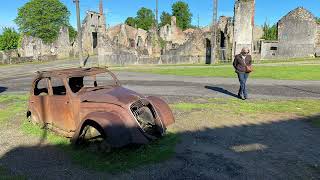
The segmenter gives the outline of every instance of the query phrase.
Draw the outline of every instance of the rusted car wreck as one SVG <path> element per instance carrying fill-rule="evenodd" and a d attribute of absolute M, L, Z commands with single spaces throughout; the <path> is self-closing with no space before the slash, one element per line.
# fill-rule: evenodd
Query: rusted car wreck
<path fill-rule="evenodd" d="M 79 144 L 90 141 L 100 141 L 105 143 L 112 147 L 121 147 L 130 144 L 145 144 L 164 135 L 166 127 L 174 123 L 174 118 L 172 112 L 167 104 L 160 98 L 151 96 L 147 97 L 126 88 L 122 87 L 115 75 L 110 70 L 99 68 L 76 68 L 74 69 L 69 69 L 37 72 L 30 94 L 27 116 L 31 118 L 33 122 L 40 124 L 63 136 L 70 138 L 72 143 Z"/>

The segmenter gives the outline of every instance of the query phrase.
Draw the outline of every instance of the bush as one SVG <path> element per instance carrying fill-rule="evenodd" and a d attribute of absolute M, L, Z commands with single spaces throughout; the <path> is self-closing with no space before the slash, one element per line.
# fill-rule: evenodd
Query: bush
<path fill-rule="evenodd" d="M 3 32 L 0 36 L 0 50 L 6 50 L 17 49 L 19 44 L 19 40 L 20 36 L 18 32 L 17 32 L 12 28 L 5 27 L 4 29 L 3 27 Z"/>

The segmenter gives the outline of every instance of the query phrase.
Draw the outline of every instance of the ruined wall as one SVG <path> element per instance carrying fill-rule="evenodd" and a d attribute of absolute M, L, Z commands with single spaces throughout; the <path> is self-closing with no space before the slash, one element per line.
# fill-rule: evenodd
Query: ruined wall
<path fill-rule="evenodd" d="M 255 1 L 253 0 L 237 0 L 235 4 L 234 13 L 234 34 L 233 53 L 234 55 L 240 53 L 241 49 L 245 47 L 249 48 L 252 53 L 253 36 L 254 16 Z"/>
<path fill-rule="evenodd" d="M 234 29 L 232 19 L 231 17 L 221 16 L 219 19 L 218 23 L 217 42 L 217 46 L 218 48 L 216 53 L 217 53 L 219 60 L 226 61 L 230 60 L 232 59 L 233 39 L 233 33 Z"/>
<path fill-rule="evenodd" d="M 64 27 L 60 29 L 59 35 L 57 40 L 50 44 L 45 43 L 39 38 L 34 37 L 30 36 L 24 36 L 21 41 L 21 48 L 19 48 L 19 55 L 22 57 L 31 57 L 35 60 L 48 59 L 52 59 L 48 56 L 52 56 L 60 59 L 69 57 L 70 55 L 71 48 L 69 36 L 69 32 L 67 27 Z"/>
<path fill-rule="evenodd" d="M 278 41 L 262 41 L 261 44 L 261 59 L 264 60 L 269 59 L 273 59 L 278 58 L 279 54 L 278 48 L 279 50 L 279 45 Z"/>
<path fill-rule="evenodd" d="M 305 57 L 314 56 L 315 52 L 316 36 L 317 30 L 317 26 L 315 18 L 311 13 L 303 8 L 299 7 L 288 14 L 281 19 L 278 23 L 278 28 L 279 50 L 279 56 L 283 58 L 290 58 Z"/>
<path fill-rule="evenodd" d="M 130 48 L 138 50 L 141 54 L 148 54 L 148 39 L 149 33 L 146 31 L 142 29 L 137 29 L 133 27 L 129 26 L 125 24 L 121 24 L 116 26 L 115 26 L 108 29 L 107 34 L 110 39 L 118 46 L 123 47 Z"/>
<path fill-rule="evenodd" d="M 316 44 L 316 56 L 319 57 L 320 57 L 320 24 L 318 24 L 317 27 Z"/>
<path fill-rule="evenodd" d="M 171 42 L 172 44 L 176 44 L 180 45 L 185 43 L 188 39 L 186 36 L 186 34 L 177 26 L 176 17 L 173 16 L 171 19 L 171 23 L 170 25 L 168 24 L 160 28 L 160 37 L 164 40 L 168 42 Z"/>
<path fill-rule="evenodd" d="M 87 11 L 86 17 L 85 18 L 82 23 L 82 42 L 83 54 L 88 54 L 90 55 L 97 54 L 98 50 L 97 48 L 98 46 L 98 39 L 101 35 L 106 33 L 105 24 L 105 19 L 104 15 L 96 12 L 91 11 Z M 78 49 L 77 47 L 78 43 L 76 43 L 73 48 L 78 54 Z"/>

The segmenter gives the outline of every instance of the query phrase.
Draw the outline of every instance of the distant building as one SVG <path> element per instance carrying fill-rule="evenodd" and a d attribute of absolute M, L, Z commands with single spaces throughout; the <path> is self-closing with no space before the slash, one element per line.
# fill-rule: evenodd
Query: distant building
<path fill-rule="evenodd" d="M 320 43 L 320 31 L 319 24 L 317 24 L 315 16 L 310 12 L 302 7 L 298 7 L 290 12 L 285 16 L 278 22 L 278 41 L 263 41 L 261 45 L 261 59 L 290 58 L 309 57 L 313 57 L 319 54 Z"/>

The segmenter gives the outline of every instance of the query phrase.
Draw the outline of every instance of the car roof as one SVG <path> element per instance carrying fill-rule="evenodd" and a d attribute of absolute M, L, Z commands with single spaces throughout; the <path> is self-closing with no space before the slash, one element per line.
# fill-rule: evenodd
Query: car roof
<path fill-rule="evenodd" d="M 55 70 L 43 71 L 39 71 L 37 72 L 38 76 L 43 77 L 41 78 L 48 77 L 58 77 L 62 78 L 67 77 L 76 77 L 91 76 L 102 73 L 108 72 L 110 71 L 105 68 L 102 68 L 95 67 L 91 68 L 77 68 L 63 69 Z"/>

